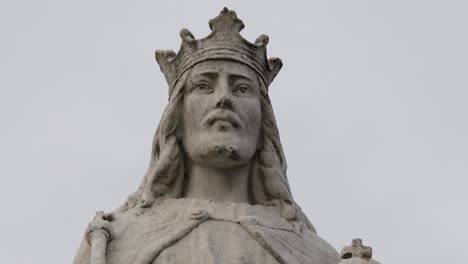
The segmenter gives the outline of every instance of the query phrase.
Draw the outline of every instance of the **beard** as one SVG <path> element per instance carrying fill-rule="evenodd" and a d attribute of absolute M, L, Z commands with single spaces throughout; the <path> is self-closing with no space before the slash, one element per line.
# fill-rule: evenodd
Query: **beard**
<path fill-rule="evenodd" d="M 222 157 L 227 158 L 234 161 L 238 161 L 241 160 L 241 156 L 239 155 L 238 148 L 233 145 L 215 145 L 208 147 L 204 152 L 200 153 L 200 158 L 204 160 L 216 159 Z"/>
<path fill-rule="evenodd" d="M 211 133 L 207 134 L 200 134 L 194 137 L 187 137 L 183 145 L 185 152 L 189 159 L 195 162 L 216 167 L 223 168 L 235 167 L 246 163 L 250 161 L 254 155 L 256 150 L 256 142 L 252 142 L 244 137 L 236 134 L 226 133 L 216 133 L 214 134 Z"/>

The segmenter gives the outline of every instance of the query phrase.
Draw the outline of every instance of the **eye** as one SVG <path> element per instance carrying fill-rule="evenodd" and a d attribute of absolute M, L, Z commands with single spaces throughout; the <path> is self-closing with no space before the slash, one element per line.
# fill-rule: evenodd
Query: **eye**
<path fill-rule="evenodd" d="M 246 94 L 250 92 L 250 86 L 246 84 L 240 84 L 235 87 L 235 92 L 239 94 Z"/>
<path fill-rule="evenodd" d="M 192 90 L 200 92 L 208 93 L 212 92 L 213 88 L 212 87 L 209 83 L 205 81 L 203 81 L 195 83 Z"/>

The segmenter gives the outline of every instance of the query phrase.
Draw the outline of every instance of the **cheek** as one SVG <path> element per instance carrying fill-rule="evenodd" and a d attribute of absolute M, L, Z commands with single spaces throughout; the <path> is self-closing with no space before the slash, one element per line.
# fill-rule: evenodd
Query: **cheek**
<path fill-rule="evenodd" d="M 184 127 L 186 131 L 194 131 L 199 130 L 202 124 L 202 121 L 205 115 L 207 102 L 207 98 L 203 96 L 192 95 L 188 94 L 184 99 L 183 107 L 184 109 L 183 113 Z"/>
<path fill-rule="evenodd" d="M 252 100 L 252 102 L 248 102 L 250 103 L 244 105 L 242 111 L 246 121 L 247 129 L 253 132 L 258 133 L 260 129 L 262 117 L 261 114 L 261 108 L 259 100 Z"/>

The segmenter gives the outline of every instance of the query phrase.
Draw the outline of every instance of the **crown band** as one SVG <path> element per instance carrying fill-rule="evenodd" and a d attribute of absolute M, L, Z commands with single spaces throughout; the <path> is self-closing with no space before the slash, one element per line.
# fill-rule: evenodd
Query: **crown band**
<path fill-rule="evenodd" d="M 199 63 L 209 60 L 229 60 L 238 62 L 248 66 L 256 72 L 262 80 L 267 88 L 269 84 L 266 67 L 265 66 L 267 62 L 263 63 L 259 62 L 260 59 L 253 53 L 239 47 L 234 46 L 227 43 L 219 43 L 219 45 L 209 47 L 209 48 L 200 49 L 183 59 L 179 63 L 175 65 L 177 70 L 171 73 L 171 82 L 170 87 L 173 89 L 182 75 L 189 69 Z"/>

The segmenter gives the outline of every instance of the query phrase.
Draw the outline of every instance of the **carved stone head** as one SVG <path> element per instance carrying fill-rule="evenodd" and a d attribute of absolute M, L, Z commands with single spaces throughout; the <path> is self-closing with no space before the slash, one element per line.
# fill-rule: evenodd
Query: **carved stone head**
<path fill-rule="evenodd" d="M 268 94 L 268 88 L 282 66 L 281 60 L 274 58 L 268 60 L 266 54 L 267 36 L 261 35 L 253 44 L 241 37 L 240 32 L 244 25 L 234 12 L 224 8 L 216 19 L 210 20 L 211 33 L 205 38 L 197 39 L 186 29 L 181 30 L 182 44 L 178 53 L 171 51 L 156 51 L 156 58 L 169 86 L 169 101 L 154 138 L 150 165 L 138 191 L 128 197 L 127 202 L 118 210 L 125 211 L 136 206 L 150 206 L 158 197 L 167 196 L 177 198 L 181 196 L 186 176 L 184 169 L 186 162 L 185 158 L 214 167 L 228 168 L 249 162 L 253 164 L 249 184 L 253 203 L 278 207 L 285 219 L 302 223 L 313 230 L 312 226 L 292 198 L 286 174 L 286 164 L 273 111 Z"/>

